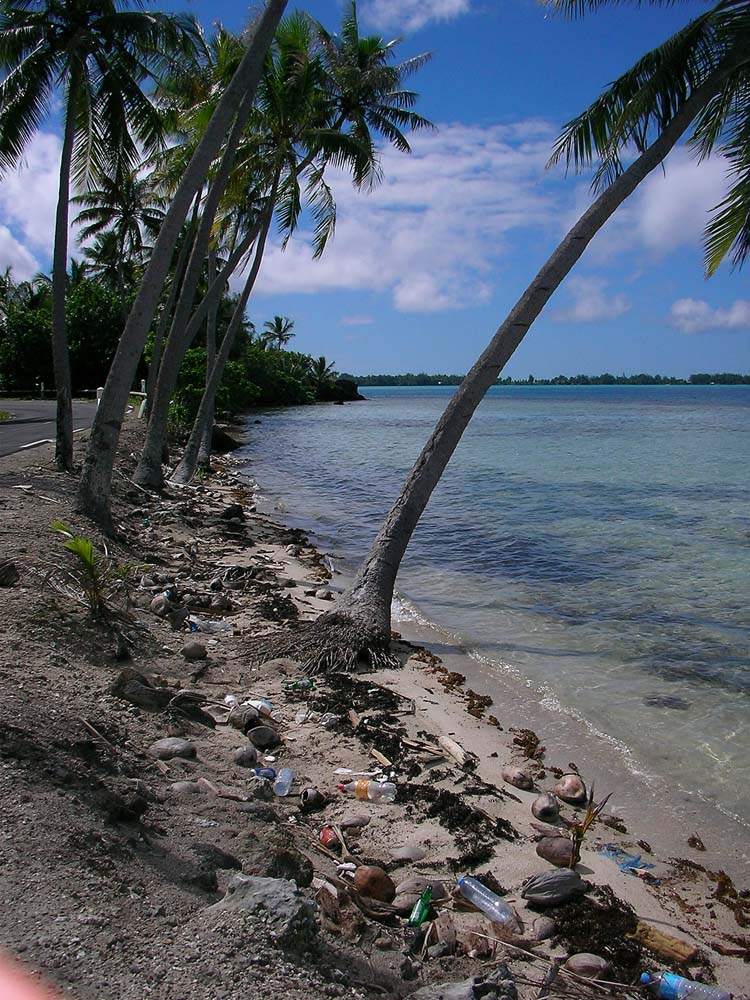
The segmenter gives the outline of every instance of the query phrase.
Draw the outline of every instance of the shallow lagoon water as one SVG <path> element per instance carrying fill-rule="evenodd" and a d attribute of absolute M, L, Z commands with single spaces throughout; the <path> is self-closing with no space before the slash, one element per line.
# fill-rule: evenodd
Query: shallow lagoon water
<path fill-rule="evenodd" d="M 437 624 L 473 651 L 489 669 L 512 676 L 536 691 L 547 706 L 574 716 L 624 749 L 632 770 L 656 777 L 734 818 L 750 836 L 750 387 L 494 387 L 478 410 L 431 501 L 409 548 L 397 583 L 403 613 Z M 261 412 L 262 424 L 249 423 L 248 470 L 272 505 L 279 504 L 287 519 L 308 529 L 339 566 L 350 569 L 362 558 L 453 388 L 364 388 L 367 402 Z"/>

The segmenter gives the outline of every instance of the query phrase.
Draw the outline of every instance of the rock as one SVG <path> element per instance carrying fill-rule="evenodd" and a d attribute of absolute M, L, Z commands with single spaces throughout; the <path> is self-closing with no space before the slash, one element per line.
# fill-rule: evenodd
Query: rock
<path fill-rule="evenodd" d="M 248 738 L 254 746 L 261 750 L 266 750 L 271 749 L 279 745 L 281 741 L 277 732 L 269 726 L 262 725 L 249 729 L 246 733 Z"/>
<path fill-rule="evenodd" d="M 259 712 L 252 706 L 238 706 L 230 712 L 227 720 L 230 726 L 244 733 L 258 723 L 260 719 Z"/>
<path fill-rule="evenodd" d="M 267 878 L 237 874 L 230 880 L 225 897 L 218 903 L 202 911 L 209 915 L 209 920 L 213 920 L 217 914 L 226 911 L 238 911 L 253 917 L 262 917 L 270 926 L 271 936 L 282 947 L 292 949 L 303 949 L 309 946 L 317 935 L 316 910 L 315 904 L 305 898 L 294 883 L 285 879 Z M 251 925 L 253 935 L 260 932 L 254 920 Z"/>
<path fill-rule="evenodd" d="M 182 607 L 168 612 L 166 617 L 171 627 L 174 631 L 179 631 L 183 630 L 185 622 L 190 617 L 190 610 L 186 607 Z"/>
<path fill-rule="evenodd" d="M 234 751 L 233 758 L 235 764 L 241 767 L 252 767 L 258 762 L 258 753 L 256 748 L 250 744 L 239 748 Z"/>
<path fill-rule="evenodd" d="M 160 617 L 165 617 L 173 608 L 173 604 L 165 594 L 157 594 L 152 600 L 149 607 L 152 613 Z"/>
<path fill-rule="evenodd" d="M 396 912 L 399 916 L 406 917 L 410 915 L 415 904 L 420 899 L 421 893 L 403 893 L 395 896 L 392 904 Z"/>
<path fill-rule="evenodd" d="M 120 673 L 110 687 L 111 694 L 139 707 L 154 711 L 158 711 L 166 707 L 176 693 L 173 689 L 155 687 L 143 674 L 132 668 L 125 668 Z"/>
<path fill-rule="evenodd" d="M 342 830 L 362 828 L 366 827 L 371 822 L 371 818 L 368 814 L 360 813 L 356 814 L 348 813 L 343 818 L 338 824 L 338 825 Z"/>
<path fill-rule="evenodd" d="M 148 749 L 148 753 L 153 756 L 163 760 L 168 760 L 176 757 L 189 759 L 196 757 L 196 749 L 193 743 L 187 740 L 176 737 L 167 737 L 157 741 Z"/>
<path fill-rule="evenodd" d="M 421 895 L 428 886 L 432 886 L 432 900 L 436 902 L 448 898 L 448 893 L 443 883 L 439 880 L 433 880 L 417 876 L 401 882 L 397 885 L 396 890 L 397 897 L 403 894 L 412 894 Z"/>
<path fill-rule="evenodd" d="M 239 442 L 220 426 L 214 425 L 212 429 L 211 446 L 212 453 L 221 454 L 227 453 L 236 449 L 240 446 Z"/>
<path fill-rule="evenodd" d="M 424 849 L 418 846 L 405 846 L 403 847 L 394 849 L 391 853 L 391 858 L 395 861 L 399 862 L 418 861 L 426 857 L 427 853 Z"/>
<path fill-rule="evenodd" d="M 531 809 L 532 813 L 536 818 L 545 822 L 554 822 L 557 818 L 559 814 L 559 804 L 557 798 L 552 793 L 543 793 L 536 798 L 532 804 Z"/>
<path fill-rule="evenodd" d="M 411 1000 L 480 1000 L 517 1000 L 518 995 L 514 981 L 508 967 L 502 964 L 486 977 L 479 975 L 458 983 L 446 983 L 424 986 L 411 995 Z"/>
<path fill-rule="evenodd" d="M 364 865 L 357 868 L 354 878 L 354 886 L 360 893 L 373 899 L 388 903 L 392 902 L 396 894 L 395 885 L 390 877 L 381 867 Z"/>
<path fill-rule="evenodd" d="M 232 604 L 231 600 L 227 595 L 219 594 L 210 601 L 210 607 L 215 610 L 222 611 L 228 611 L 232 610 Z"/>
<path fill-rule="evenodd" d="M 562 968 L 584 978 L 593 979 L 601 979 L 606 978 L 610 971 L 610 965 L 604 958 L 590 953 L 578 953 L 573 955 L 563 964 Z"/>
<path fill-rule="evenodd" d="M 513 786 L 523 790 L 529 790 L 533 788 L 533 780 L 529 774 L 521 768 L 515 765 L 508 765 L 502 769 L 502 777 L 504 781 Z"/>
<path fill-rule="evenodd" d="M 543 872 L 530 878 L 525 884 L 521 896 L 531 904 L 537 906 L 557 906 L 567 901 L 575 896 L 584 894 L 587 890 L 586 884 L 578 873 L 568 868 L 561 868 L 555 871 Z M 550 838 L 554 840 L 559 840 L 564 838 Z M 569 845 L 570 841 L 565 841 Z"/>
<path fill-rule="evenodd" d="M 12 561 L 5 559 L 0 559 L 0 586 L 5 587 L 11 587 L 19 580 L 20 576 L 19 572 L 16 566 Z"/>
<path fill-rule="evenodd" d="M 554 792 L 557 797 L 570 804 L 584 804 L 587 798 L 587 792 L 585 784 L 580 776 L 576 772 L 572 772 L 563 776 L 555 785 Z"/>
<path fill-rule="evenodd" d="M 322 600 L 331 601 L 335 598 L 331 591 L 327 589 L 322 588 L 315 591 L 315 597 Z"/>
<path fill-rule="evenodd" d="M 242 863 L 238 858 L 215 845 L 202 842 L 195 842 L 191 845 L 193 851 L 199 858 L 204 866 L 214 870 L 242 870 Z"/>
<path fill-rule="evenodd" d="M 545 860 L 554 865 L 561 868 L 569 866 L 572 859 L 573 849 L 572 841 L 567 838 L 559 837 L 544 837 L 538 843 L 536 847 L 536 853 Z"/>
<path fill-rule="evenodd" d="M 243 508 L 241 504 L 235 504 L 228 505 L 219 516 L 223 520 L 233 520 L 237 519 L 241 521 L 245 521 L 245 516 Z"/>
<path fill-rule="evenodd" d="M 168 790 L 171 796 L 182 797 L 200 792 L 200 788 L 196 782 L 190 781 L 178 781 L 169 785 Z"/>
<path fill-rule="evenodd" d="M 256 799 L 269 801 L 274 798 L 273 788 L 271 782 L 264 778 L 252 774 L 248 779 L 248 793 Z"/>
<path fill-rule="evenodd" d="M 185 643 L 182 650 L 182 654 L 186 660 L 192 661 L 205 659 L 207 656 L 207 650 L 204 644 L 196 640 L 190 640 Z"/>

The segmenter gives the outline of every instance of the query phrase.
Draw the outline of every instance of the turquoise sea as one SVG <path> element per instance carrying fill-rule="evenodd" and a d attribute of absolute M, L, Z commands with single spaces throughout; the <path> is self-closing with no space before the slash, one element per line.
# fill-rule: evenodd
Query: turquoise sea
<path fill-rule="evenodd" d="M 493 387 L 472 421 L 418 527 L 399 576 L 397 614 L 435 623 L 470 649 L 491 669 L 513 676 L 536 691 L 548 707 L 575 717 L 625 750 L 634 770 L 658 776 L 742 824 L 750 844 L 750 387 Z M 307 528 L 340 569 L 352 569 L 365 552 L 454 388 L 365 388 L 366 402 L 265 411 L 248 418 L 247 470 L 271 506 L 282 510 L 287 520 Z"/>

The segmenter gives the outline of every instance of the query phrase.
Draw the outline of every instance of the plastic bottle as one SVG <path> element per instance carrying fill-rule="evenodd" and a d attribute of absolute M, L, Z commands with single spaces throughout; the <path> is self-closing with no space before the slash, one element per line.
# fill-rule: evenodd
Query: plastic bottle
<path fill-rule="evenodd" d="M 640 983 L 661 1000 L 679 1000 L 690 997 L 700 1000 L 731 1000 L 731 994 L 717 987 L 693 981 L 669 972 L 664 972 L 656 974 L 642 973 Z"/>
<path fill-rule="evenodd" d="M 395 801 L 397 789 L 395 784 L 391 782 L 380 782 L 374 781 L 360 780 L 338 785 L 339 790 L 354 794 L 357 799 L 362 800 L 391 802 Z"/>
<path fill-rule="evenodd" d="M 428 885 L 420 897 L 415 903 L 408 919 L 408 925 L 411 927 L 419 927 L 424 923 L 428 915 L 430 907 L 432 895 L 432 886 Z"/>
<path fill-rule="evenodd" d="M 504 899 L 493 892 L 475 878 L 468 876 L 458 879 L 458 887 L 462 896 L 480 910 L 494 922 L 513 932 L 520 932 L 521 928 L 517 915 L 513 909 Z"/>
<path fill-rule="evenodd" d="M 278 772 L 276 779 L 273 786 L 273 790 L 276 795 L 282 797 L 288 795 L 290 790 L 293 779 L 293 771 L 289 768 L 281 768 Z"/>

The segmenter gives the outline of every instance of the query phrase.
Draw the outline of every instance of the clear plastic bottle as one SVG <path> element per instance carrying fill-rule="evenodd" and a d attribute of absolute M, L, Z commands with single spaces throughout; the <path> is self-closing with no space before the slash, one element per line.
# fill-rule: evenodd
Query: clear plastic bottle
<path fill-rule="evenodd" d="M 475 878 L 468 876 L 464 876 L 458 880 L 458 888 L 463 897 L 488 916 L 491 921 L 502 926 L 512 933 L 517 933 L 521 932 L 521 926 L 516 912 L 504 899 L 493 892 Z"/>
<path fill-rule="evenodd" d="M 689 997 L 699 1000 L 731 1000 L 731 994 L 717 987 L 693 981 L 669 972 L 664 972 L 656 974 L 642 973 L 640 983 L 661 1000 L 682 1000 Z"/>
<path fill-rule="evenodd" d="M 393 802 L 396 797 L 397 788 L 393 782 L 382 782 L 362 780 L 337 785 L 339 790 L 354 794 L 357 799 L 374 801 Z"/>
<path fill-rule="evenodd" d="M 278 773 L 272 789 L 277 796 L 283 797 L 288 795 L 290 790 L 293 779 L 293 771 L 289 768 L 281 768 Z"/>

